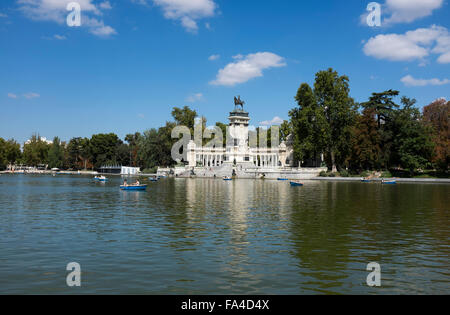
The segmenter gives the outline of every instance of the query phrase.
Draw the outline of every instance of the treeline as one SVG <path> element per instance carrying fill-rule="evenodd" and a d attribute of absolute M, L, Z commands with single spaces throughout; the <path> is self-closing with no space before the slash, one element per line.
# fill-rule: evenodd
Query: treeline
<path fill-rule="evenodd" d="M 395 100 L 399 95 L 399 91 L 390 90 L 379 93 L 373 93 L 366 103 L 356 103 L 350 96 L 349 77 L 340 75 L 332 69 L 317 72 L 313 88 L 305 83 L 301 84 L 295 97 L 298 106 L 289 112 L 291 120 L 287 122 L 292 130 L 294 146 L 295 161 L 301 164 L 308 160 L 316 160 L 319 155 L 324 154 L 327 166 L 331 172 L 346 171 L 356 173 L 366 170 L 378 170 L 401 169 L 411 172 L 420 169 L 434 169 L 447 170 L 450 162 L 449 147 L 450 134 L 449 129 L 450 102 L 440 99 L 425 107 L 422 114 L 415 106 L 417 100 L 402 96 L 398 105 Z"/>
<path fill-rule="evenodd" d="M 188 126 L 193 132 L 195 120 L 198 116 L 196 112 L 188 107 L 180 108 L 175 107 L 172 112 L 174 121 L 168 122 L 162 127 L 158 129 L 149 129 L 142 134 L 138 132 L 134 134 L 127 135 L 123 142 L 115 133 L 105 134 L 97 134 L 89 138 L 76 137 L 67 142 L 62 142 L 56 136 L 51 144 L 43 141 L 39 135 L 34 135 L 23 146 L 22 151 L 20 144 L 13 140 L 6 141 L 0 137 L 0 170 L 4 170 L 10 164 L 33 166 L 45 165 L 49 168 L 80 170 L 87 169 L 97 169 L 104 165 L 128 165 L 155 172 L 156 166 L 174 166 L 176 162 L 171 159 L 171 149 L 176 140 L 171 138 L 172 129 L 178 125 Z"/>
<path fill-rule="evenodd" d="M 283 123 L 280 127 L 280 141 L 287 140 L 288 135 L 292 135 L 295 165 L 316 166 L 323 156 L 330 171 L 357 173 L 368 170 L 382 170 L 401 169 L 413 172 L 419 169 L 437 169 L 447 171 L 450 163 L 450 135 L 449 126 L 450 102 L 440 99 L 425 107 L 422 113 L 416 106 L 416 100 L 402 96 L 398 105 L 399 91 L 391 90 L 372 94 L 366 102 L 357 103 L 350 96 L 349 77 L 340 75 L 332 69 L 317 72 L 313 88 L 304 82 L 298 90 L 295 99 L 298 105 L 289 112 L 290 120 Z M 142 133 L 128 134 L 123 141 L 115 134 L 98 134 L 88 138 L 74 138 L 66 143 L 54 137 L 52 145 L 42 140 L 38 135 L 34 135 L 22 148 L 15 140 L 6 141 L 0 138 L 0 169 L 4 169 L 9 164 L 22 164 L 30 166 L 47 165 L 51 168 L 70 169 L 97 169 L 103 165 L 128 165 L 154 172 L 158 166 L 172 167 L 176 163 L 171 156 L 171 150 L 177 139 L 172 139 L 171 134 L 174 126 L 187 126 L 194 136 L 194 127 L 196 119 L 200 119 L 204 130 L 206 126 L 206 119 L 187 107 L 180 108 L 175 107 L 172 112 L 173 121 L 166 122 L 165 126 L 158 129 L 153 128 Z M 227 124 L 219 122 L 215 125 L 222 130 L 225 145 Z M 265 136 L 270 147 L 271 130 Z M 259 144 L 260 127 L 256 133 Z M 211 141 L 203 138 L 203 143 Z"/>

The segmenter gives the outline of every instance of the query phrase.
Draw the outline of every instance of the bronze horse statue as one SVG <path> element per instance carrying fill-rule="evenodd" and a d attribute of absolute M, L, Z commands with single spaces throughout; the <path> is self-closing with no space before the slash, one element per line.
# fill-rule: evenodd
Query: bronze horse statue
<path fill-rule="evenodd" d="M 245 103 L 245 102 L 240 99 L 240 96 L 236 97 L 238 98 L 234 97 L 234 102 L 236 107 L 237 106 L 240 105 L 243 109 L 243 107 Z"/>

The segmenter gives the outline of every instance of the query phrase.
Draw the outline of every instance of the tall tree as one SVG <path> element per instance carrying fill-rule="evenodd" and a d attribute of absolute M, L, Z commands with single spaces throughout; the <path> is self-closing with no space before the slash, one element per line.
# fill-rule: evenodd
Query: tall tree
<path fill-rule="evenodd" d="M 373 93 L 368 102 L 361 104 L 364 108 L 368 108 L 373 109 L 377 117 L 378 128 L 381 128 L 382 124 L 390 120 L 392 115 L 395 110 L 400 107 L 393 101 L 393 98 L 399 95 L 399 91 L 393 90 L 389 90 L 379 93 Z"/>
<path fill-rule="evenodd" d="M 49 167 L 52 168 L 62 168 L 64 164 L 64 148 L 61 144 L 60 139 L 56 136 L 53 140 L 52 144 L 50 146 L 48 153 L 48 159 Z"/>
<path fill-rule="evenodd" d="M 106 164 L 120 164 L 118 153 L 118 148 L 123 142 L 119 139 L 117 135 L 113 133 L 107 134 L 101 134 L 93 135 L 90 141 L 90 149 L 92 156 L 92 161 L 95 168 L 99 168 Z"/>
<path fill-rule="evenodd" d="M 297 102 L 299 107 L 292 109 L 289 114 L 291 118 L 292 126 L 294 137 L 294 158 L 296 162 L 310 159 L 317 160 L 317 156 L 326 150 L 327 132 L 329 125 L 326 119 L 324 108 L 319 106 L 314 93 L 310 86 L 306 83 L 303 83 L 298 90 L 295 99 Z"/>
<path fill-rule="evenodd" d="M 433 141 L 436 145 L 432 160 L 438 167 L 445 170 L 449 168 L 450 162 L 450 123 L 449 125 L 450 117 L 450 101 L 441 98 L 424 107 L 423 112 L 423 116 L 424 122 L 432 127 L 433 131 Z"/>
<path fill-rule="evenodd" d="M 393 146 L 392 163 L 400 166 L 413 172 L 415 169 L 428 167 L 428 163 L 431 159 L 434 145 L 431 139 L 431 130 L 421 122 L 421 115 L 419 110 L 414 107 L 416 100 L 403 97 L 402 100 L 403 107 L 395 113 L 392 123 L 393 134 L 395 134 L 395 138 L 393 142 Z"/>
<path fill-rule="evenodd" d="M 349 95 L 349 78 L 346 76 L 339 76 L 337 72 L 330 68 L 326 71 L 317 72 L 314 87 L 314 92 L 315 98 L 319 106 L 324 112 L 327 123 L 327 126 L 323 129 L 325 137 L 325 145 L 329 159 L 329 168 L 336 173 L 338 164 L 342 165 L 347 158 L 350 152 L 350 144 L 348 140 L 351 134 L 351 128 L 354 122 L 357 107 L 354 101 Z"/>
<path fill-rule="evenodd" d="M 40 164 L 44 165 L 48 163 L 48 153 L 50 146 L 49 144 L 41 139 L 39 135 L 34 134 L 29 141 L 24 144 L 23 151 L 23 159 L 26 164 L 30 166 L 37 166 Z"/>
<path fill-rule="evenodd" d="M 352 169 L 359 170 L 373 170 L 379 168 L 380 168 L 381 142 L 381 138 L 378 129 L 375 111 L 373 108 L 367 108 L 363 110 L 362 115 L 358 115 L 355 126 L 353 128 L 351 141 L 352 145 L 352 154 L 349 163 Z"/>

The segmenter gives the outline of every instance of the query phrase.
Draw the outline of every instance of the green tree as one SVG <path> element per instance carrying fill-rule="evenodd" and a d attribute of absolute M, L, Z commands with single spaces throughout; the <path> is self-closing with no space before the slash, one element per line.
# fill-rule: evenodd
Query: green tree
<path fill-rule="evenodd" d="M 54 137 L 53 142 L 50 146 L 48 153 L 48 163 L 50 168 L 62 168 L 64 164 L 64 146 L 62 146 L 59 137 Z"/>
<path fill-rule="evenodd" d="M 373 93 L 368 102 L 361 104 L 364 108 L 369 108 L 374 110 L 376 117 L 377 115 L 377 120 L 378 128 L 381 128 L 381 125 L 391 120 L 392 115 L 396 109 L 400 107 L 393 100 L 393 98 L 399 95 L 399 91 L 393 90 L 389 90 L 379 93 Z"/>
<path fill-rule="evenodd" d="M 403 97 L 402 100 L 403 107 L 395 113 L 392 123 L 392 129 L 395 136 L 393 143 L 393 153 L 391 157 L 392 163 L 400 166 L 412 172 L 417 169 L 427 167 L 432 156 L 434 145 L 431 139 L 431 129 L 421 122 L 422 118 L 419 110 L 414 107 L 416 100 Z"/>
<path fill-rule="evenodd" d="M 349 163 L 351 168 L 359 171 L 376 169 L 380 167 L 381 143 L 381 138 L 379 132 L 374 108 L 367 108 L 363 110 L 362 115 L 358 115 L 355 125 L 353 129 L 351 141 L 352 145 L 352 154 Z"/>
<path fill-rule="evenodd" d="M 327 124 L 323 127 L 325 147 L 329 162 L 328 165 L 334 173 L 337 171 L 337 165 L 343 165 L 350 153 L 351 148 L 350 143 L 351 129 L 355 119 L 357 106 L 354 101 L 349 95 L 349 80 L 347 76 L 339 76 L 337 72 L 330 68 L 326 71 L 317 72 L 314 87 L 314 95 L 319 107 L 323 110 Z"/>
<path fill-rule="evenodd" d="M 117 135 L 113 133 L 107 134 L 101 134 L 93 135 L 89 143 L 90 151 L 92 162 L 97 169 L 106 164 L 120 164 L 120 158 L 118 152 L 119 147 L 123 142 L 119 139 Z"/>
<path fill-rule="evenodd" d="M 174 118 L 176 125 L 180 126 L 184 126 L 188 127 L 193 135 L 195 123 L 195 119 L 198 116 L 196 111 L 195 110 L 191 110 L 188 106 L 186 106 L 181 109 L 176 107 L 173 108 L 172 113 L 172 117 Z"/>
<path fill-rule="evenodd" d="M 298 107 L 290 111 L 289 115 L 291 118 L 293 133 L 294 160 L 297 162 L 301 162 L 307 159 L 311 159 L 316 160 L 318 155 L 326 150 L 326 138 L 329 127 L 325 114 L 324 108 L 319 106 L 314 93 L 310 86 L 304 82 L 298 90 L 295 99 L 297 101 Z"/>
<path fill-rule="evenodd" d="M 35 134 L 31 138 L 28 142 L 24 144 L 23 151 L 23 159 L 25 163 L 30 166 L 37 166 L 41 164 L 45 165 L 48 164 L 48 153 L 50 145 L 41 139 L 40 136 Z"/>

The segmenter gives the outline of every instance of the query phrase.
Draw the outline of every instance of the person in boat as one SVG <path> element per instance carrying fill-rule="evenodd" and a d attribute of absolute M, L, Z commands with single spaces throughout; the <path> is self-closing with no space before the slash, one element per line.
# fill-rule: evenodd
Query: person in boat
<path fill-rule="evenodd" d="M 127 180 L 125 178 L 123 185 L 124 186 L 126 186 L 124 187 L 128 186 Z"/>
<path fill-rule="evenodd" d="M 138 181 L 137 179 L 135 185 L 138 186 L 140 185 L 139 179 Z"/>

